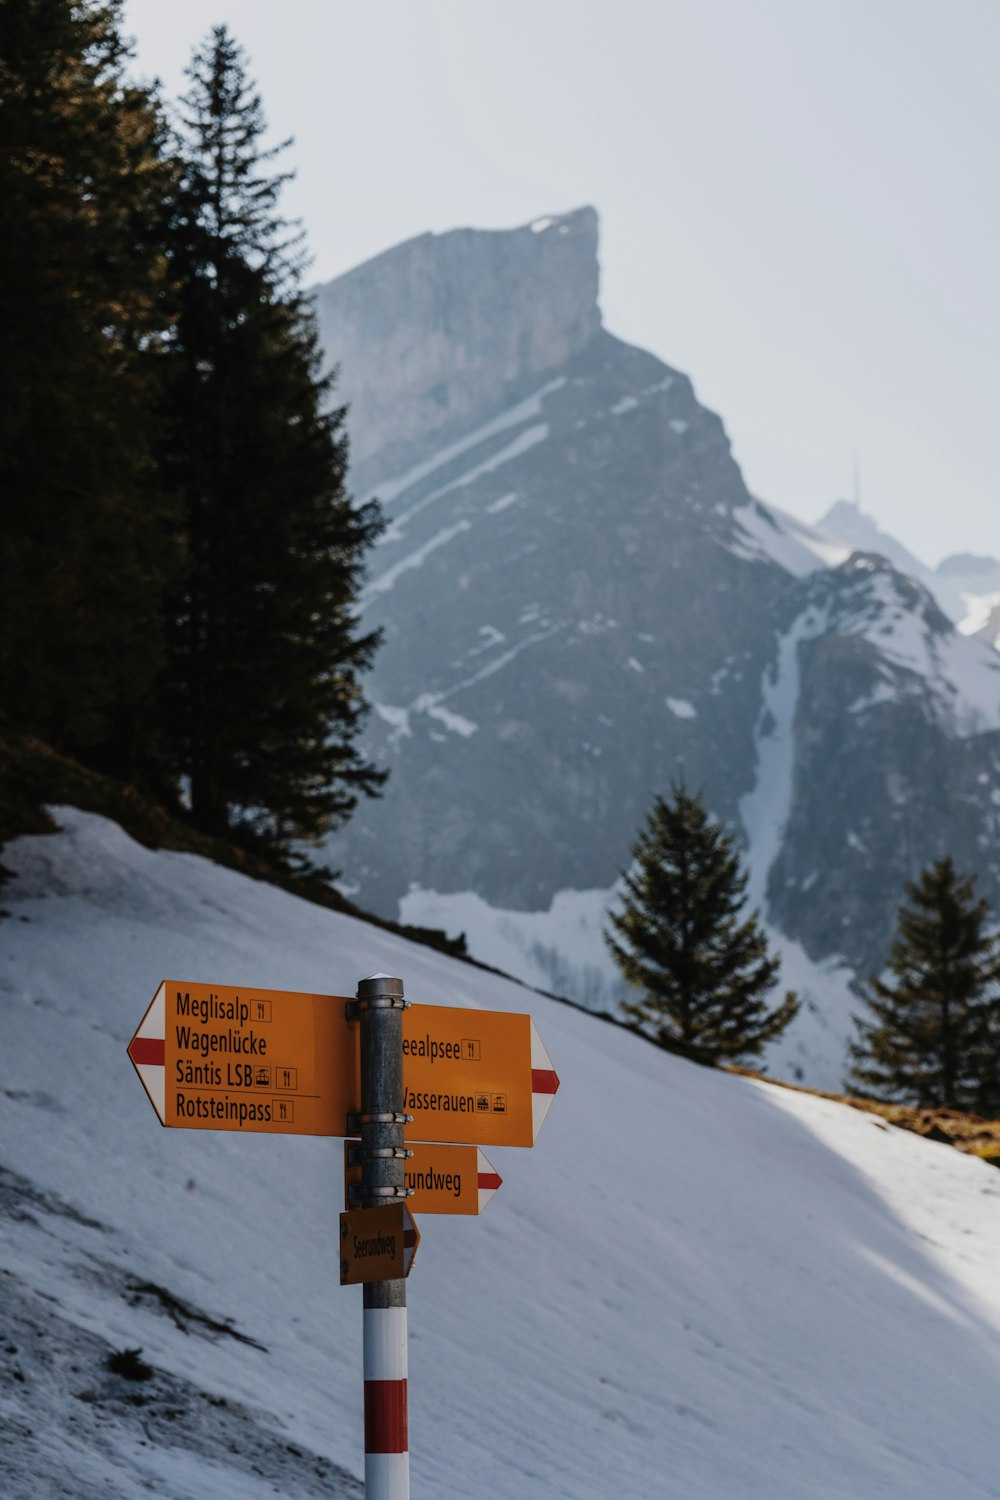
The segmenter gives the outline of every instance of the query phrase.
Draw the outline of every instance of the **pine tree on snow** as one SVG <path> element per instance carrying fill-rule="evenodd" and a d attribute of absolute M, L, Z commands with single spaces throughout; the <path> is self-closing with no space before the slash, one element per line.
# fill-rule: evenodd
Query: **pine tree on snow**
<path fill-rule="evenodd" d="M 989 903 L 974 898 L 975 877 L 958 875 L 950 856 L 937 861 L 906 886 L 907 900 L 899 907 L 897 935 L 891 947 L 888 980 L 870 977 L 863 991 L 870 1015 L 855 1018 L 859 1034 L 849 1047 L 852 1062 L 847 1085 L 863 1095 L 928 1107 L 958 1108 L 993 1117 L 1000 1112 L 1000 935 L 989 933 Z"/>
<path fill-rule="evenodd" d="M 675 782 L 669 801 L 657 796 L 647 822 L 631 849 L 636 867 L 624 875 L 623 910 L 609 913 L 613 930 L 604 936 L 627 982 L 642 993 L 640 999 L 623 1005 L 624 1012 L 664 1046 L 706 1063 L 759 1055 L 767 1043 L 782 1033 L 798 1011 L 798 999 L 791 993 L 772 1011 L 765 1000 L 778 983 L 780 960 L 770 954 L 755 912 L 741 921 L 747 883 L 731 838 L 709 817 L 700 794 L 692 795 Z"/>

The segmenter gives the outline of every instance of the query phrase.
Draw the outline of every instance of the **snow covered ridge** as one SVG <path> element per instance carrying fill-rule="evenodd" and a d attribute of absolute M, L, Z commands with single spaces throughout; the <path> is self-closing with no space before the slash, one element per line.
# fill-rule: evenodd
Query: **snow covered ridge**
<path fill-rule="evenodd" d="M 941 608 L 964 634 L 977 634 L 990 596 L 1000 590 L 1000 561 L 994 558 L 967 554 L 955 554 L 942 560 L 935 568 L 929 568 L 894 537 L 880 528 L 875 518 L 861 510 L 859 504 L 841 500 L 835 503 L 816 525 L 819 531 L 846 544 L 850 550 L 876 553 L 888 559 L 898 571 L 922 584 L 933 594 Z"/>
<path fill-rule="evenodd" d="M 774 506 L 753 500 L 734 509 L 732 515 L 737 531 L 728 547 L 735 555 L 751 561 L 767 560 L 775 563 L 796 577 L 803 577 L 819 569 L 837 566 L 850 556 L 851 548 L 843 543 Z"/>
<path fill-rule="evenodd" d="M 888 562 L 897 573 L 921 585 L 963 635 L 976 635 L 995 648 L 996 642 L 985 626 L 1000 602 L 1000 561 L 959 555 L 944 560 L 935 570 L 927 567 L 892 536 L 880 530 L 875 521 L 848 502 L 837 502 L 816 526 L 805 523 L 772 505 L 754 501 L 733 511 L 737 531 L 729 549 L 748 560 L 769 560 L 800 578 L 825 567 L 837 567 L 856 552 L 878 556 Z"/>
<path fill-rule="evenodd" d="M 949 731 L 961 737 L 1000 727 L 1000 656 L 992 647 L 986 627 L 999 594 L 974 601 L 975 609 L 956 630 L 928 586 L 899 571 L 899 566 L 877 553 L 857 552 L 772 507 L 753 502 L 732 512 L 738 533 L 728 548 L 745 559 L 773 562 L 800 579 L 832 572 L 833 579 L 816 578 L 810 598 L 832 601 L 816 629 L 866 639 L 884 659 L 883 680 L 874 696 L 858 701 L 857 710 L 917 692 L 928 691 L 936 712 Z"/>
<path fill-rule="evenodd" d="M 4 1500 L 41 1500 L 55 1493 L 178 1500 L 358 1495 L 362 1426 L 360 1296 L 335 1284 L 340 1142 L 160 1129 L 126 1059 L 125 1044 L 153 988 L 168 970 L 203 979 L 344 993 L 373 969 L 402 974 L 411 998 L 534 1013 L 562 1080 L 559 1103 L 536 1150 L 500 1153 L 504 1185 L 482 1220 L 424 1221 L 422 1247 L 410 1281 L 410 1431 L 414 1495 L 467 1500 L 477 1476 L 487 1475 L 491 1500 L 699 1497 L 780 1500 L 985 1500 L 996 1494 L 995 1411 L 1000 1362 L 1000 1176 L 994 1168 L 837 1104 L 694 1066 L 580 1012 L 195 857 L 147 850 L 99 817 L 58 809 L 64 832 L 8 845 L 2 971 L 6 1042 L 0 1054 L 0 1139 L 11 1192 L 0 1196 L 6 1355 L 24 1375 L 0 1382 Z M 155 1373 L 134 1406 L 102 1367 L 108 1347 L 140 1347 Z"/>
<path fill-rule="evenodd" d="M 826 590 L 821 583 L 817 592 L 829 595 L 826 631 L 866 640 L 880 656 L 879 681 L 874 692 L 852 706 L 857 713 L 880 702 L 923 693 L 944 727 L 959 739 L 1000 728 L 1000 656 L 983 641 L 963 635 L 952 626 L 926 588 L 902 575 L 878 555 L 856 553 L 836 571 Z"/>

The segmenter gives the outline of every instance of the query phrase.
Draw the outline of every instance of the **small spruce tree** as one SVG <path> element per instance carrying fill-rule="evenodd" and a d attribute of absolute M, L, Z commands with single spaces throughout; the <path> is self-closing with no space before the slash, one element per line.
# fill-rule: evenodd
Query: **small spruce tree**
<path fill-rule="evenodd" d="M 625 893 L 622 911 L 608 913 L 614 932 L 604 936 L 627 982 L 643 993 L 640 1000 L 623 1005 L 624 1012 L 650 1032 L 661 1045 L 701 1061 L 713 1063 L 758 1055 L 769 1042 L 781 1034 L 798 1011 L 798 1001 L 792 992 L 772 1011 L 765 1000 L 778 983 L 780 960 L 771 954 L 755 913 L 741 921 L 747 883 L 731 838 L 708 816 L 701 794 L 690 795 L 682 784 L 673 783 L 669 801 L 657 796 L 646 824 L 632 847 L 636 868 L 623 876 Z"/>
<path fill-rule="evenodd" d="M 851 1067 L 846 1085 L 862 1095 L 927 1107 L 957 1108 L 995 1117 L 1000 1111 L 1000 936 L 988 933 L 989 903 L 974 898 L 975 877 L 959 875 L 948 856 L 925 869 L 916 881 L 906 884 L 907 901 L 899 907 L 897 934 L 890 951 L 890 981 L 871 976 L 862 991 L 872 1016 L 855 1018 L 859 1034 L 850 1045 Z"/>

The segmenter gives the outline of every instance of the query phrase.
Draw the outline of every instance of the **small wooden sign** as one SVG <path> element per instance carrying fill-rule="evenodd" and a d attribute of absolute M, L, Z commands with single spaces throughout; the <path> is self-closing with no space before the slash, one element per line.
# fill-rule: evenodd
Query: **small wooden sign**
<path fill-rule="evenodd" d="M 353 1209 L 340 1214 L 340 1285 L 399 1279 L 407 1277 L 421 1237 L 407 1204 L 402 1203 L 376 1207 Z"/>

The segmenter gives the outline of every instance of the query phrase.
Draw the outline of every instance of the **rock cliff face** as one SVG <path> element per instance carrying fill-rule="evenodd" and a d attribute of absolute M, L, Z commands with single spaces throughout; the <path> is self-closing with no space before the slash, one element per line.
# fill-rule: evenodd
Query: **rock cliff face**
<path fill-rule="evenodd" d="M 699 404 L 686 376 L 602 330 L 597 309 L 596 217 L 588 210 L 502 235 L 465 231 L 404 245 L 320 292 L 331 357 L 341 361 L 359 491 L 376 490 L 390 523 L 371 560 L 364 619 L 386 633 L 370 682 L 369 751 L 392 771 L 385 797 L 362 806 L 329 851 L 369 905 L 392 916 L 409 892 L 476 893 L 497 910 L 543 913 L 558 893 L 609 888 L 656 793 L 681 772 L 746 845 L 755 903 L 815 961 L 840 957 L 865 972 L 883 962 L 903 881 L 945 850 L 982 875 L 984 894 L 1000 895 L 996 805 L 1000 802 L 1000 657 L 957 632 L 925 589 L 875 554 L 854 553 L 750 497 L 719 418 Z"/>
<path fill-rule="evenodd" d="M 514 231 L 457 230 L 441 235 L 427 234 L 396 247 L 320 289 L 315 296 L 322 340 L 341 370 L 337 396 L 350 405 L 354 481 L 366 488 L 367 478 L 407 462 L 412 450 L 458 429 L 504 401 L 508 394 L 556 369 L 584 349 L 599 329 L 596 211 L 587 207 L 557 218 L 542 219 Z"/>
<path fill-rule="evenodd" d="M 755 625 L 788 581 L 776 564 L 747 569 L 734 511 L 753 509 L 719 419 L 698 405 L 687 378 L 602 332 L 541 387 L 404 475 L 379 486 L 392 522 L 374 555 L 365 620 L 382 625 L 386 636 L 371 683 L 377 707 L 371 736 L 394 769 L 384 800 L 361 811 L 346 833 L 353 877 L 362 880 L 365 898 L 390 911 L 413 879 L 435 889 L 474 889 L 491 901 L 526 909 L 547 905 L 553 894 L 584 876 L 590 884 L 612 884 L 651 797 L 686 760 L 695 776 L 711 781 L 717 811 L 732 818 L 753 777 L 753 725 L 768 639 Z M 391 840 L 396 854 L 386 860 L 371 837 Z"/>

